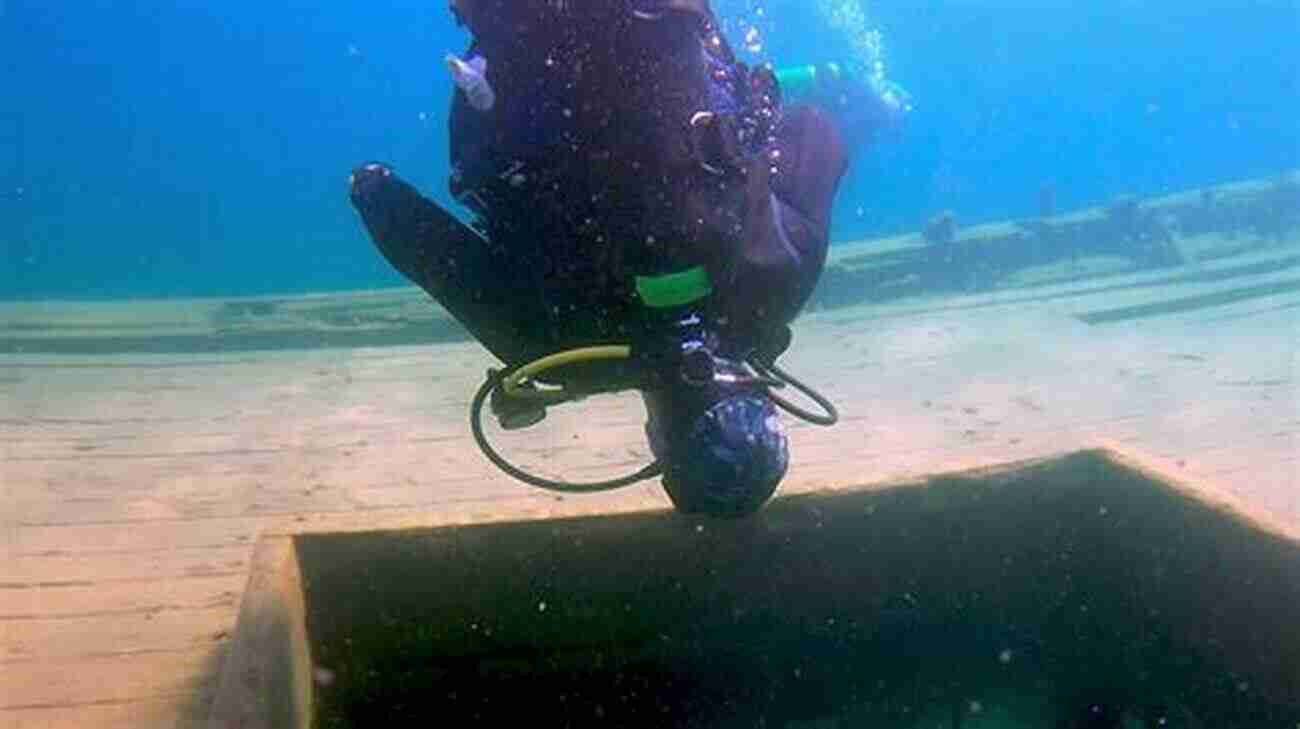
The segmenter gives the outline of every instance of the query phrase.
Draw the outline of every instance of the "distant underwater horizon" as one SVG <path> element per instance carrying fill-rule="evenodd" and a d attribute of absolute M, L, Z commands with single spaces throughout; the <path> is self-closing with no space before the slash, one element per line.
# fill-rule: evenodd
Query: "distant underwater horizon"
<path fill-rule="evenodd" d="M 345 198 L 350 167 L 373 158 L 390 163 L 433 198 L 449 203 L 446 115 L 452 87 L 441 59 L 468 42 L 442 3 L 221 3 L 94 0 L 76 4 L 0 0 L 0 40 L 8 51 L 0 109 L 0 299 L 169 297 L 279 293 L 397 286 L 404 283 L 373 250 Z M 1300 166 L 1300 56 L 1293 39 L 1300 11 L 1294 1 L 1082 4 L 967 0 L 857 3 L 852 0 L 716 0 L 728 36 L 747 62 L 777 65 L 836 63 L 905 88 L 914 108 L 900 129 L 854 149 L 853 166 L 836 202 L 833 236 L 837 243 L 913 231 L 944 210 L 964 224 L 1034 216 L 1047 193 L 1060 212 L 1104 203 L 1121 195 L 1149 196 L 1241 179 L 1273 176 Z"/>

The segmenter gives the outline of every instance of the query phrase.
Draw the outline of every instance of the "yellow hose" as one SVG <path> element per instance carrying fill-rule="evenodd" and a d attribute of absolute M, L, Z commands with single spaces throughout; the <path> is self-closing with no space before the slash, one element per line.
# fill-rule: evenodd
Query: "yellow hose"
<path fill-rule="evenodd" d="M 552 404 L 567 400 L 570 396 L 562 387 L 524 387 L 524 380 L 534 379 L 541 373 L 554 368 L 577 363 L 607 360 L 628 359 L 631 355 L 631 347 L 627 345 L 607 345 L 582 348 L 565 351 L 543 357 L 520 367 L 504 379 L 502 384 L 505 394 L 510 397 L 528 400 L 542 400 Z"/>

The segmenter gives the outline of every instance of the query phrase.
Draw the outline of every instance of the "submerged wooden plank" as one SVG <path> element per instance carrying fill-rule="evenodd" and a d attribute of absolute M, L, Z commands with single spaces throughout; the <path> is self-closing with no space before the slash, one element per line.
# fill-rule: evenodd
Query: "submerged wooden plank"
<path fill-rule="evenodd" d="M 213 729 L 307 729 L 311 724 L 313 668 L 306 636 L 306 620 L 297 554 L 290 538 L 270 538 L 259 543 L 239 619 L 240 628 L 218 685 L 214 704 Z"/>
<path fill-rule="evenodd" d="M 1189 296 L 1162 301 L 1087 312 L 1078 316 L 1081 320 L 1090 324 L 1103 324 L 1131 319 L 1138 319 L 1173 313 L 1178 313 L 1227 305 L 1239 302 L 1256 300 L 1272 296 L 1300 292 L 1300 280 L 1287 280 L 1279 282 L 1240 287 L 1218 292 Z"/>
<path fill-rule="evenodd" d="M 110 614 L 87 617 L 47 617 L 7 623 L 0 633 L 0 670 L 22 671 L 26 665 L 50 659 L 107 658 L 153 653 L 175 653 L 215 647 L 227 641 L 232 633 L 237 614 L 237 605 L 221 605 L 217 607 Z"/>
<path fill-rule="evenodd" d="M 176 550 L 170 546 L 132 553 L 115 552 L 110 554 L 75 553 L 11 555 L 5 566 L 0 590 L 59 585 L 71 582 L 131 582 L 154 581 L 185 577 L 199 577 L 245 571 L 252 548 L 247 543 L 216 544 L 204 550 Z"/>
<path fill-rule="evenodd" d="M 141 582 L 112 582 L 76 581 L 71 584 L 0 590 L 0 624 L 10 628 L 25 621 L 64 618 L 80 618 L 208 609 L 233 606 L 243 582 L 243 571 L 231 571 L 217 575 L 164 579 Z"/>
<path fill-rule="evenodd" d="M 207 712 L 210 699 L 197 699 L 188 691 L 174 696 L 145 699 L 107 700 L 84 703 L 61 703 L 8 710 L 0 709 L 0 724 L 9 729 L 79 729 L 92 727 L 98 729 L 210 729 Z"/>
<path fill-rule="evenodd" d="M 224 648 L 206 646 L 186 651 L 86 658 L 52 659 L 28 662 L 17 666 L 6 665 L 0 672 L 0 725 L 6 725 L 6 714 L 29 710 L 52 709 L 72 709 L 99 704 L 145 702 L 188 696 L 205 700 L 211 690 L 208 685 L 219 668 Z"/>

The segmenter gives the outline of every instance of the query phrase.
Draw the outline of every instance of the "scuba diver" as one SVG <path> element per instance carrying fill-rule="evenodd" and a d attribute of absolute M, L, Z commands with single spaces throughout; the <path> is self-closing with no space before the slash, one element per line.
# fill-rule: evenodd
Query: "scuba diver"
<path fill-rule="evenodd" d="M 832 200 L 848 163 L 840 136 L 828 115 L 813 107 L 785 108 L 774 72 L 737 62 L 706 0 L 452 0 L 451 11 L 473 36 L 467 53 L 445 59 L 456 87 L 450 113 L 451 192 L 474 216 L 467 226 L 377 161 L 356 168 L 350 180 L 350 198 L 378 249 L 399 272 L 424 289 L 506 366 L 490 370 L 471 407 L 471 426 L 482 451 L 504 471 L 531 484 L 571 492 L 602 490 L 657 476 L 679 511 L 737 517 L 760 509 L 788 471 L 788 443 L 777 408 L 826 426 L 836 421 L 834 407 L 774 363 L 792 341 L 789 324 L 807 301 L 825 265 Z M 550 481 L 512 466 L 487 444 L 479 421 L 486 400 L 504 429 L 526 428 L 543 418 L 547 407 L 595 393 L 640 389 L 647 409 L 646 433 L 656 462 L 629 476 L 589 485 Z M 773 392 L 788 384 L 813 399 L 825 413 L 806 412 Z"/>

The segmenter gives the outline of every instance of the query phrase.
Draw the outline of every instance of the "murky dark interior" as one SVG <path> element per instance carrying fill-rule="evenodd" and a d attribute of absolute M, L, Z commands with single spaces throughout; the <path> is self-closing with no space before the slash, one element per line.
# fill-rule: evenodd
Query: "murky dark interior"
<path fill-rule="evenodd" d="M 998 476 L 947 478 L 883 491 L 795 497 L 777 502 L 752 521 L 701 521 L 665 514 L 298 538 L 316 679 L 317 727 L 483 725 L 521 718 L 540 726 L 804 727 L 853 726 L 892 727 L 1294 727 L 1300 716 L 1295 696 L 1295 647 L 1271 645 L 1300 594 L 1298 551 L 1088 453 Z"/>

